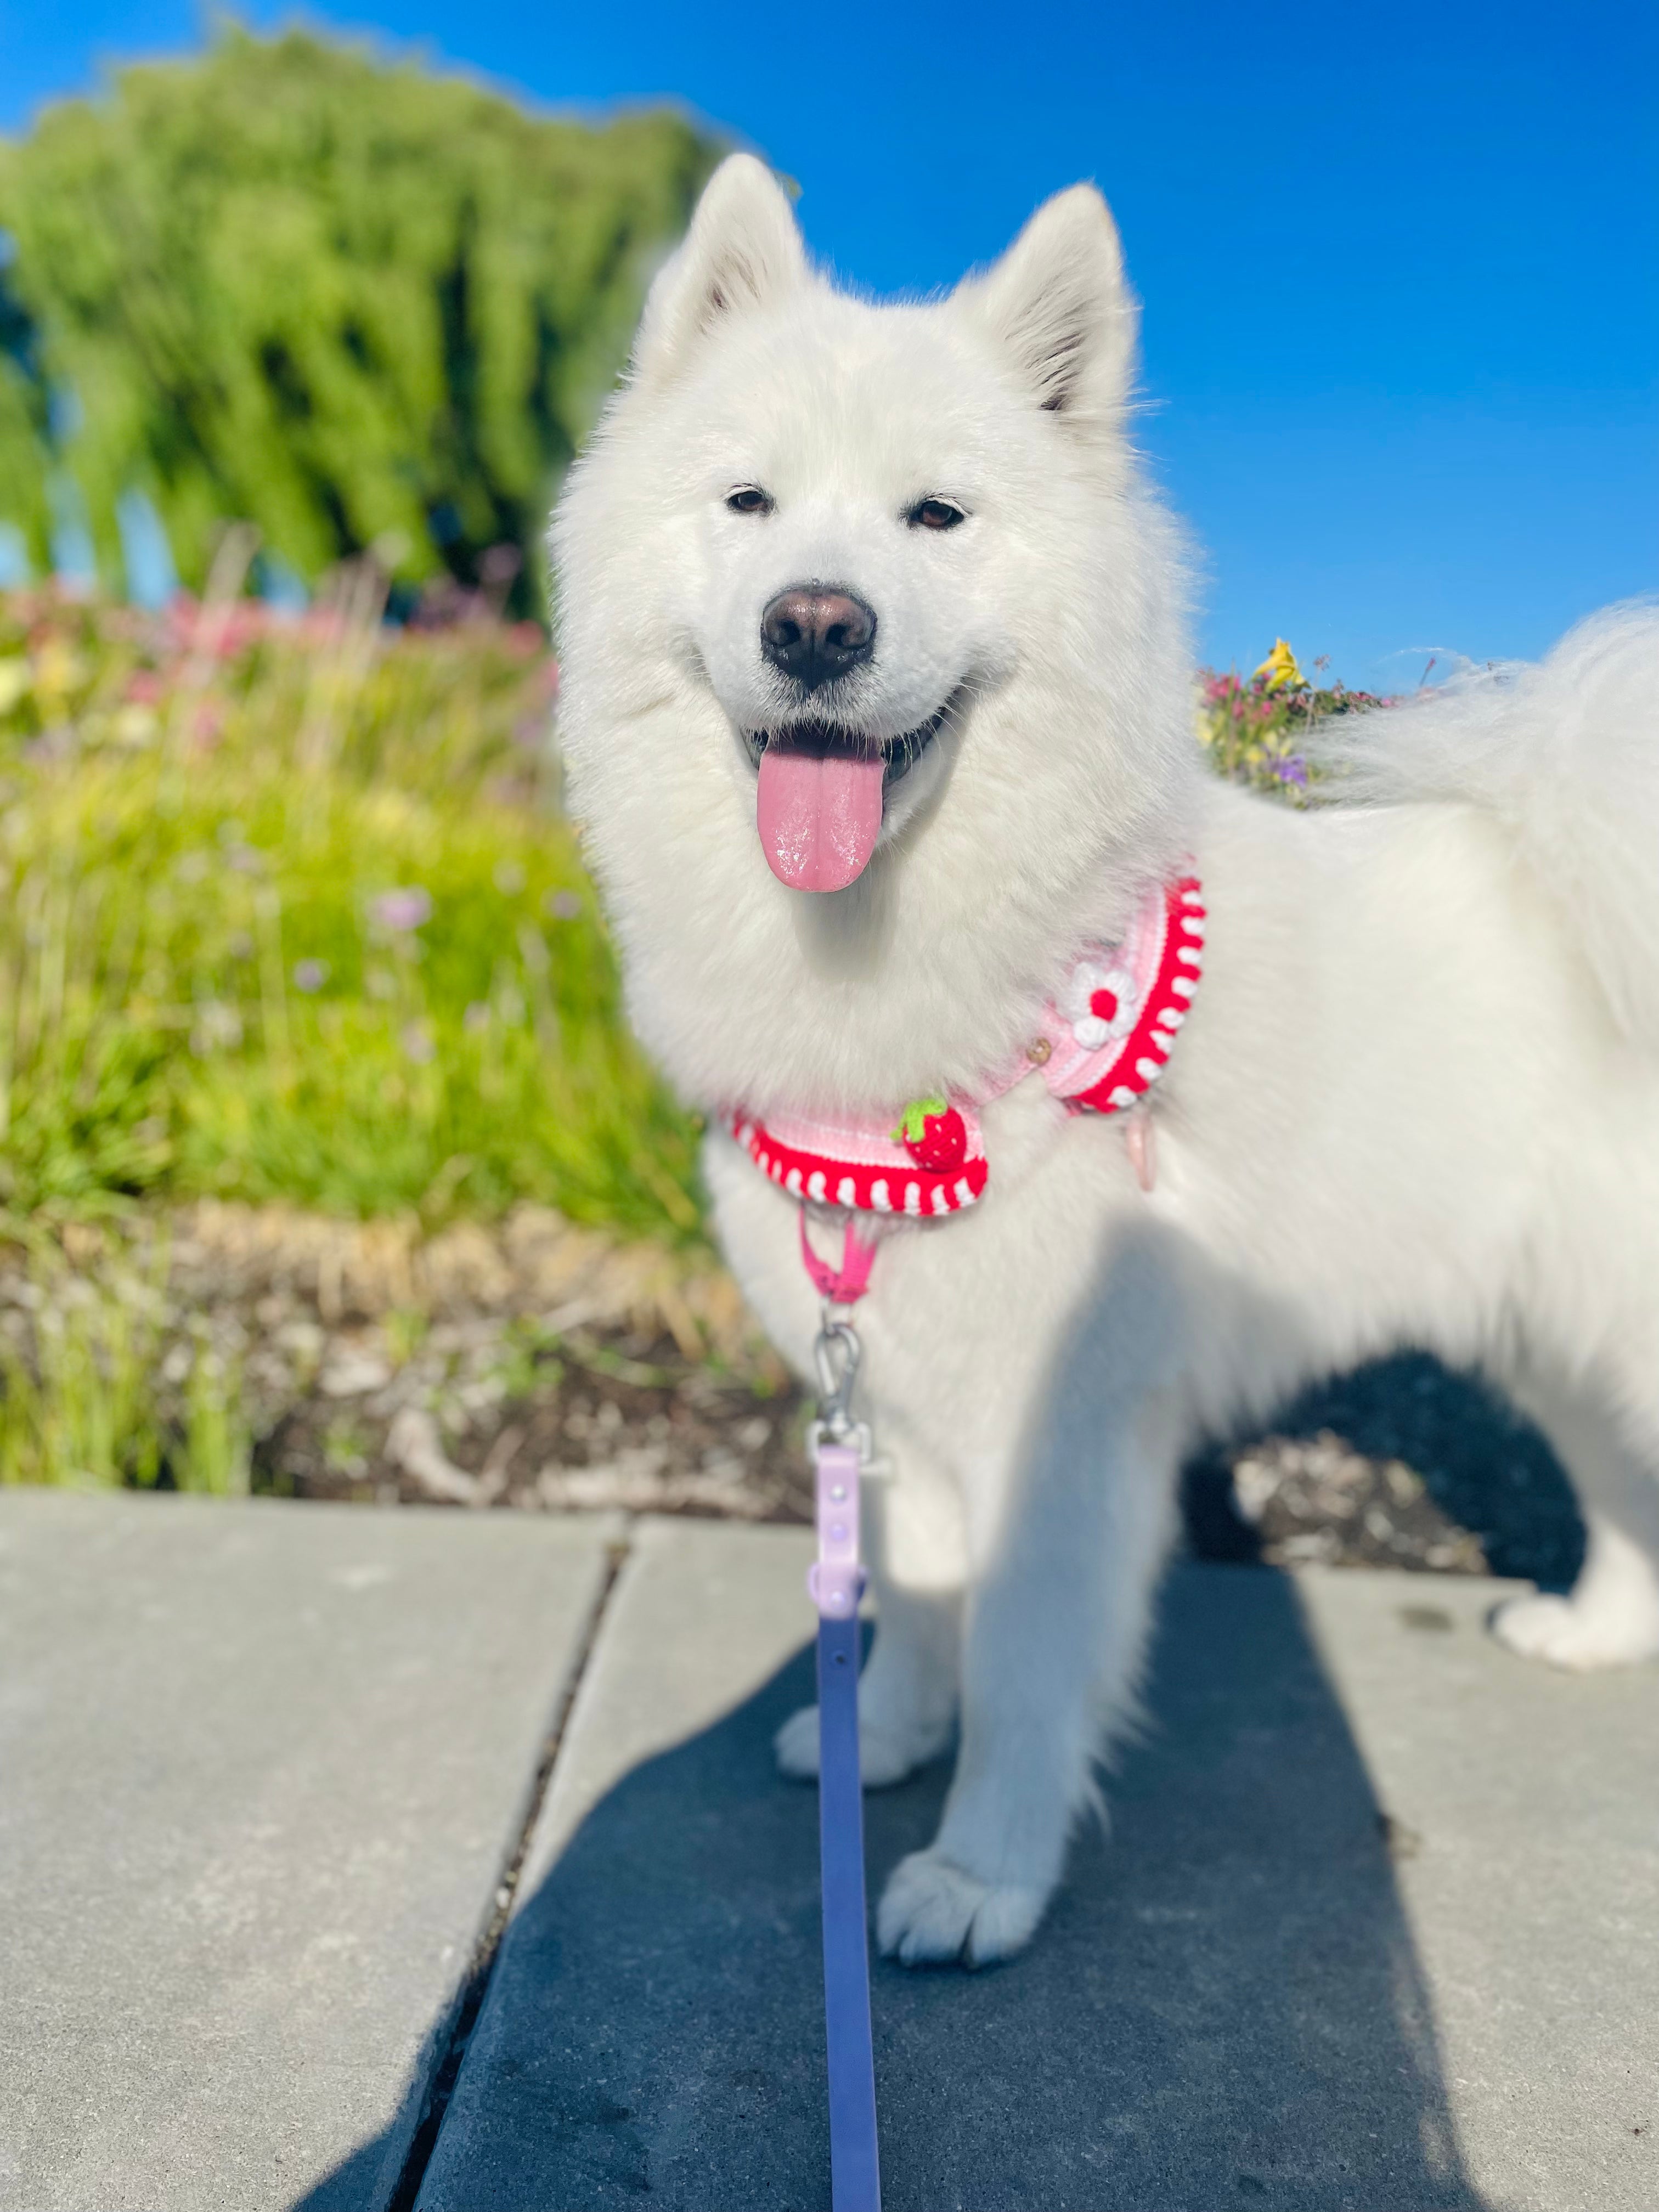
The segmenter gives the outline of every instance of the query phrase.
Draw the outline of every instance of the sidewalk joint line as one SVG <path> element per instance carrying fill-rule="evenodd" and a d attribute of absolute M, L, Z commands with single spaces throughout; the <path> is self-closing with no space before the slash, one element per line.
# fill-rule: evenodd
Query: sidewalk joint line
<path fill-rule="evenodd" d="M 566 1683 L 543 1744 L 518 1829 L 511 1840 L 491 1897 L 490 1910 L 474 1945 L 467 1972 L 453 2002 L 450 2027 L 442 2039 L 414 2136 L 384 2212 L 414 2212 L 474 2028 L 481 2014 L 514 1905 L 521 1874 L 575 1701 L 600 1633 L 617 1579 L 629 1554 L 635 1516 L 629 1515 L 621 1536 L 606 1546 L 604 1576 L 589 1613 Z"/>

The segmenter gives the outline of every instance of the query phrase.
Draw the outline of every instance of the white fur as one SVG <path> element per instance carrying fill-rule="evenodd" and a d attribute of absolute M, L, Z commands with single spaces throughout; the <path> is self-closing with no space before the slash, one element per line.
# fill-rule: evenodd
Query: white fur
<path fill-rule="evenodd" d="M 957 1771 L 936 1843 L 897 1869 L 879 1906 L 881 1942 L 906 1960 L 1000 1958 L 1029 1938 L 1054 1887 L 1096 1763 L 1131 1723 L 1181 1456 L 1200 1433 L 1262 1415 L 1299 1380 L 1409 1341 L 1487 1366 L 1540 1419 L 1580 1487 L 1593 1529 L 1589 1565 L 1571 1600 L 1523 1600 L 1497 1623 L 1506 1643 L 1573 1667 L 1626 1662 L 1659 1650 L 1659 617 L 1630 609 L 1577 635 L 1547 663 L 1368 724 L 1352 755 L 1361 804 L 1297 814 L 1209 781 L 1198 763 L 1177 541 L 1140 481 L 1122 424 L 1134 323 L 1109 216 L 1085 187 L 1049 204 L 994 270 L 935 304 L 877 307 L 836 292 L 807 266 L 785 199 L 758 163 L 737 156 L 714 177 L 686 244 L 653 289 L 630 380 L 572 477 L 556 525 L 569 789 L 620 937 L 635 1023 L 684 1095 L 706 1106 L 888 1112 L 1003 1063 L 1084 939 L 1109 935 L 1145 884 L 1195 852 L 1211 910 L 1206 975 L 1155 1102 L 1159 1181 L 1143 1196 L 1114 1125 L 1066 1116 L 1034 1078 L 985 1113 L 992 1188 L 973 1213 L 889 1234 L 857 1322 L 866 1346 L 865 1406 L 895 1474 L 872 1501 L 879 1631 L 860 1693 L 869 1780 L 893 1781 L 960 1735 Z M 844 709 L 848 723 L 890 737 L 955 699 L 950 726 L 895 798 L 871 866 L 848 890 L 815 897 L 774 880 L 754 830 L 755 771 L 739 738 L 781 708 L 758 649 L 759 611 L 776 590 L 811 579 L 853 586 L 878 611 L 877 653 Z M 794 1206 L 716 1133 L 706 1157 L 720 1234 L 744 1289 L 787 1357 L 805 1372 L 817 1314 L 797 1255 Z M 943 534 L 907 528 L 904 514 L 928 494 L 955 499 L 969 520 Z M 815 1738 L 804 1717 L 779 1738 L 787 1771 L 811 1771 Z M 730 514 L 726 494 L 752 483 L 775 499 L 770 515 Z"/>
<path fill-rule="evenodd" d="M 1331 750 L 1359 795 L 1382 803 L 1435 799 L 1470 803 L 1498 817 L 1521 854 L 1560 901 L 1571 929 L 1590 958 L 1620 1025 L 1632 1038 L 1659 1048 L 1659 899 L 1652 895 L 1659 846 L 1659 708 L 1654 692 L 1659 604 L 1638 602 L 1607 609 L 1578 624 L 1540 665 L 1503 664 L 1465 676 L 1389 714 L 1345 721 Z"/>

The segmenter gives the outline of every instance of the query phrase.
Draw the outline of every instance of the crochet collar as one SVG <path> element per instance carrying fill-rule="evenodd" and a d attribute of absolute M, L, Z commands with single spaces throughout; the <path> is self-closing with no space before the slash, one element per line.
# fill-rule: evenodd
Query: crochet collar
<path fill-rule="evenodd" d="M 1032 1042 L 980 1092 L 915 1099 L 875 1120 L 732 1115 L 732 1133 L 761 1170 L 796 1198 L 873 1213 L 937 1218 L 974 1205 L 985 1190 L 989 1171 L 978 1112 L 1038 1067 L 1050 1092 L 1073 1111 L 1114 1115 L 1133 1106 L 1162 1073 L 1196 988 L 1202 964 L 1206 913 L 1199 878 L 1191 874 L 1146 895 L 1120 944 L 1087 945 L 1068 969 L 1061 990 L 1045 1009 Z"/>

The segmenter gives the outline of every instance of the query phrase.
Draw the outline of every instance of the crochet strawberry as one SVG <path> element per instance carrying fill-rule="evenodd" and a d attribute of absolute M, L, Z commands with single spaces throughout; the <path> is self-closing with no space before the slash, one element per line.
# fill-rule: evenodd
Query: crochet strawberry
<path fill-rule="evenodd" d="M 893 1140 L 902 1143 L 917 1165 L 928 1172 L 944 1174 L 954 1172 L 964 1164 L 968 1135 L 961 1114 L 941 1097 L 925 1097 L 908 1103 L 898 1125 L 890 1133 Z"/>

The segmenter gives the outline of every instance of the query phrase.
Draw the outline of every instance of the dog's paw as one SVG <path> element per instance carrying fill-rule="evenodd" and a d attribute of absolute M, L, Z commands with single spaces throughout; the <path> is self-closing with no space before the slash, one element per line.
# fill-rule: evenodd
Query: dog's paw
<path fill-rule="evenodd" d="M 1490 1625 L 1497 1638 L 1513 1651 L 1576 1672 L 1637 1663 L 1659 1654 L 1659 1622 L 1646 1607 L 1637 1609 L 1607 1604 L 1584 1605 L 1555 1594 L 1540 1594 L 1506 1601 L 1494 1613 Z"/>
<path fill-rule="evenodd" d="M 908 1966 L 956 1963 L 981 1967 L 1012 1956 L 1031 1939 L 1047 1902 L 1047 1893 L 1035 1888 L 993 1886 L 981 1881 L 932 1849 L 911 1855 L 900 1863 L 889 1881 L 878 1911 L 878 1934 L 881 1951 Z"/>
<path fill-rule="evenodd" d="M 860 1759 L 861 1781 L 866 1788 L 878 1788 L 896 1784 L 938 1754 L 944 1739 L 897 1729 L 862 1711 L 860 1722 Z M 779 1729 L 774 1740 L 775 1756 L 781 1772 L 793 1779 L 816 1779 L 819 1771 L 818 1708 L 812 1705 L 797 1711 Z"/>

